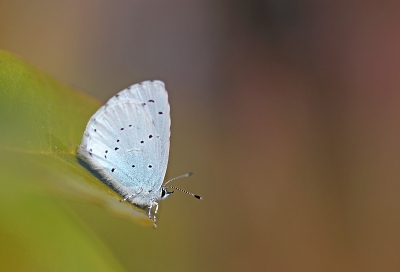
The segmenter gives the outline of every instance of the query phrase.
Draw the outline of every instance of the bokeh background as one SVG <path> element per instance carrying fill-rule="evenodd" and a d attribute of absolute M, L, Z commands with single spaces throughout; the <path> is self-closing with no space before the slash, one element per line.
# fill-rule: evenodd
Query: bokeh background
<path fill-rule="evenodd" d="M 76 0 L 60 1 L 38 0 L 1 0 L 0 5 L 0 48 L 12 51 L 66 84 L 105 101 L 112 95 L 131 84 L 150 79 L 160 79 L 166 82 L 172 110 L 172 143 L 167 178 L 194 170 L 196 175 L 186 180 L 176 181 L 174 185 L 204 196 L 202 202 L 178 193 L 161 204 L 157 231 L 120 218 L 109 221 L 100 207 L 97 213 L 85 212 L 86 203 L 81 203 L 77 219 L 89 233 L 98 237 L 128 271 L 400 271 L 400 259 L 400 4 L 395 1 L 348 1 L 256 0 L 252 1 L 196 0 L 189 1 L 169 0 L 138 1 Z"/>

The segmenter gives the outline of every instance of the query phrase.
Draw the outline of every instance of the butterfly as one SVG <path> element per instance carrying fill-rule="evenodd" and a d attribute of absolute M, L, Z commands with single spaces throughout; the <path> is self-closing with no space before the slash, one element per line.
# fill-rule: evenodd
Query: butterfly
<path fill-rule="evenodd" d="M 158 80 L 153 81 L 145 81 L 131 86 L 123 90 L 113 97 L 91 117 L 86 127 L 81 144 L 78 148 L 78 156 L 89 165 L 89 167 L 100 175 L 107 185 L 123 197 L 122 201 L 129 201 L 147 212 L 149 219 L 152 219 L 156 228 L 156 215 L 158 211 L 158 202 L 168 197 L 174 192 L 168 189 L 177 189 L 202 200 L 202 197 L 173 186 L 166 186 L 170 181 L 180 178 L 189 176 L 193 173 L 188 173 L 170 180 L 163 184 L 168 162 L 170 141 L 170 106 L 168 102 L 168 95 L 163 82 Z"/>

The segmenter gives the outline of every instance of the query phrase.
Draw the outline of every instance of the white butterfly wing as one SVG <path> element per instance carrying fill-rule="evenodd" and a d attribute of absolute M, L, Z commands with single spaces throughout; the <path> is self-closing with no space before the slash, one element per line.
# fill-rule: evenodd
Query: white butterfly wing
<path fill-rule="evenodd" d="M 147 81 L 140 84 L 136 84 L 122 91 L 112 98 L 92 116 L 86 128 L 83 139 L 78 151 L 81 157 L 100 173 L 118 193 L 125 197 L 142 191 L 159 191 L 165 175 L 168 161 L 170 129 L 170 110 L 168 102 L 168 96 L 162 81 Z M 143 195 L 139 204 L 145 204 L 150 200 Z"/>
<path fill-rule="evenodd" d="M 160 160 L 158 163 L 163 172 L 161 173 L 164 178 L 165 175 L 169 157 L 170 137 L 170 128 L 171 124 L 170 115 L 170 106 L 168 102 L 168 94 L 165 88 L 165 84 L 161 81 L 155 80 L 153 81 L 146 81 L 139 84 L 135 84 L 128 88 L 132 91 L 128 93 L 134 96 L 132 97 L 141 103 L 146 103 L 145 107 L 149 110 L 154 122 L 159 139 L 160 145 Z"/>

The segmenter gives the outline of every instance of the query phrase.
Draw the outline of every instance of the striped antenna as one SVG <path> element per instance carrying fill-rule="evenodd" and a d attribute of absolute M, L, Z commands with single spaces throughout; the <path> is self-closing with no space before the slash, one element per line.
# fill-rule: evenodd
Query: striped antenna
<path fill-rule="evenodd" d="M 194 172 L 190 172 L 185 174 L 174 178 L 169 180 L 164 184 L 164 188 L 168 189 L 170 188 L 175 189 L 190 195 L 200 200 L 202 200 L 202 197 L 198 195 L 196 195 L 185 190 L 178 188 L 174 186 L 170 186 L 166 187 L 165 185 L 172 181 L 176 180 L 177 179 L 193 176 Z"/>

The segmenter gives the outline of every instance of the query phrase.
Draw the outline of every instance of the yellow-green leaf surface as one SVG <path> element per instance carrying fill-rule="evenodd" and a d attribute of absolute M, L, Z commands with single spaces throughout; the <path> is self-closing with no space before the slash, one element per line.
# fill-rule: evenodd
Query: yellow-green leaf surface
<path fill-rule="evenodd" d="M 0 271 L 119 271 L 124 270 L 113 255 L 100 240 L 86 232 L 72 213 L 68 212 L 69 204 L 77 201 L 90 203 L 88 205 L 98 208 L 98 204 L 108 209 L 112 215 L 117 214 L 152 225 L 150 220 L 146 220 L 144 215 L 138 212 L 128 203 L 119 203 L 117 194 L 102 183 L 83 167 L 79 163 L 76 157 L 76 150 L 87 122 L 92 114 L 100 107 L 101 103 L 83 94 L 70 89 L 59 83 L 51 77 L 7 51 L 0 51 L 0 180 L 1 184 L 0 195 Z"/>

